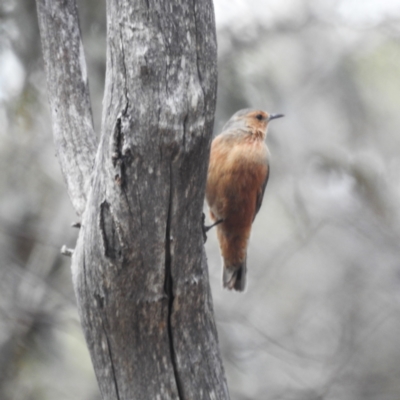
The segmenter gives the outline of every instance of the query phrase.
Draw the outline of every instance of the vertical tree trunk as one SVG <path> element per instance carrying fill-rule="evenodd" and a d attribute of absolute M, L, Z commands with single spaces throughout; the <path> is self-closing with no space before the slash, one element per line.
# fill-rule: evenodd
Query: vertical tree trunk
<path fill-rule="evenodd" d="M 201 217 L 216 98 L 216 40 L 212 0 L 163 0 L 107 0 L 108 29 L 106 82 L 101 137 L 93 167 L 93 132 L 85 73 L 83 52 L 81 48 L 75 0 L 53 1 L 37 0 L 38 10 L 55 132 L 62 132 L 64 140 L 80 144 L 67 148 L 56 140 L 63 170 L 72 198 L 77 194 L 71 188 L 80 183 L 79 202 L 74 203 L 78 213 L 84 202 L 82 226 L 72 262 L 73 278 L 83 327 L 102 394 L 104 399 L 228 399 L 229 395 L 219 352 L 201 229 Z M 81 175 L 75 171 L 89 171 Z"/>

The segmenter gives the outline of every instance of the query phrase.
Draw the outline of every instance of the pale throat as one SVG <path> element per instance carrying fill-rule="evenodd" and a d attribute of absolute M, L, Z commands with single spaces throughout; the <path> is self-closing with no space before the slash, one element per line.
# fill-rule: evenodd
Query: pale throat
<path fill-rule="evenodd" d="M 246 121 L 247 132 L 249 133 L 249 136 L 246 138 L 250 141 L 263 141 L 266 139 L 267 129 L 267 124 L 256 124 L 253 122 Z"/>
<path fill-rule="evenodd" d="M 266 129 L 253 127 L 249 130 L 251 130 L 251 134 L 249 139 L 251 140 L 264 141 L 266 138 Z"/>

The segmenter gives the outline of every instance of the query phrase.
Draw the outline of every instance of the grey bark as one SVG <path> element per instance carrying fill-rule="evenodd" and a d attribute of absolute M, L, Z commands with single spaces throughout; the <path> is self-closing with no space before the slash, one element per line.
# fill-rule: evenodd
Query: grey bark
<path fill-rule="evenodd" d="M 37 0 L 38 17 L 41 34 L 42 48 L 47 78 L 49 99 L 52 117 L 54 138 L 56 151 L 67 186 L 68 192 L 77 214 L 81 216 L 85 208 L 90 186 L 90 178 L 96 150 L 96 138 L 94 132 L 89 94 L 86 64 L 78 20 L 78 13 L 75 1 L 65 1 Z"/>
<path fill-rule="evenodd" d="M 228 399 L 229 395 L 219 352 L 201 228 L 201 217 L 216 98 L 216 40 L 212 0 L 135 1 L 111 0 L 107 2 L 108 31 L 107 46 L 107 68 L 101 138 L 93 169 L 82 177 L 76 172 L 86 170 L 92 165 L 93 128 L 83 130 L 75 129 L 79 124 L 92 122 L 86 82 L 82 83 L 83 65 L 75 0 L 53 1 L 37 0 L 40 25 L 48 76 L 49 94 L 56 134 L 62 131 L 64 139 L 80 145 L 67 147 L 55 141 L 66 162 L 61 162 L 72 196 L 78 195 L 71 188 L 80 187 L 79 202 L 73 202 L 79 215 L 82 201 L 85 205 L 79 238 L 72 260 L 73 279 L 82 323 L 103 399 Z M 63 48 L 64 59 L 71 62 L 71 67 L 59 66 L 59 45 Z M 70 112 L 70 99 L 76 102 L 77 113 Z"/>

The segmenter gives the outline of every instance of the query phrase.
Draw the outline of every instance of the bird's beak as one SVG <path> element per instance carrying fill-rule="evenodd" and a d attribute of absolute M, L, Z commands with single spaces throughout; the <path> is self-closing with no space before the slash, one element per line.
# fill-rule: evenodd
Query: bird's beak
<path fill-rule="evenodd" d="M 270 114 L 268 120 L 268 121 L 272 121 L 271 120 L 279 118 L 284 117 L 284 114 Z"/>

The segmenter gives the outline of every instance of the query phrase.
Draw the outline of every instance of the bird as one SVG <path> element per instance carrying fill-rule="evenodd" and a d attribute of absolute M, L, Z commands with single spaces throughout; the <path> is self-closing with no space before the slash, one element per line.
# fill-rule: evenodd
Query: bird
<path fill-rule="evenodd" d="M 283 114 L 270 114 L 264 111 L 256 109 L 244 109 L 236 112 L 227 122 L 224 126 L 221 133 L 212 141 L 211 146 L 206 186 L 206 198 L 213 223 L 209 228 L 216 226 L 218 240 L 223 261 L 223 287 L 241 292 L 245 290 L 247 267 L 246 263 L 248 243 L 251 231 L 252 224 L 261 206 L 270 171 L 269 161 L 270 157 L 269 150 L 265 142 L 268 125 L 271 120 L 283 117 Z"/>

